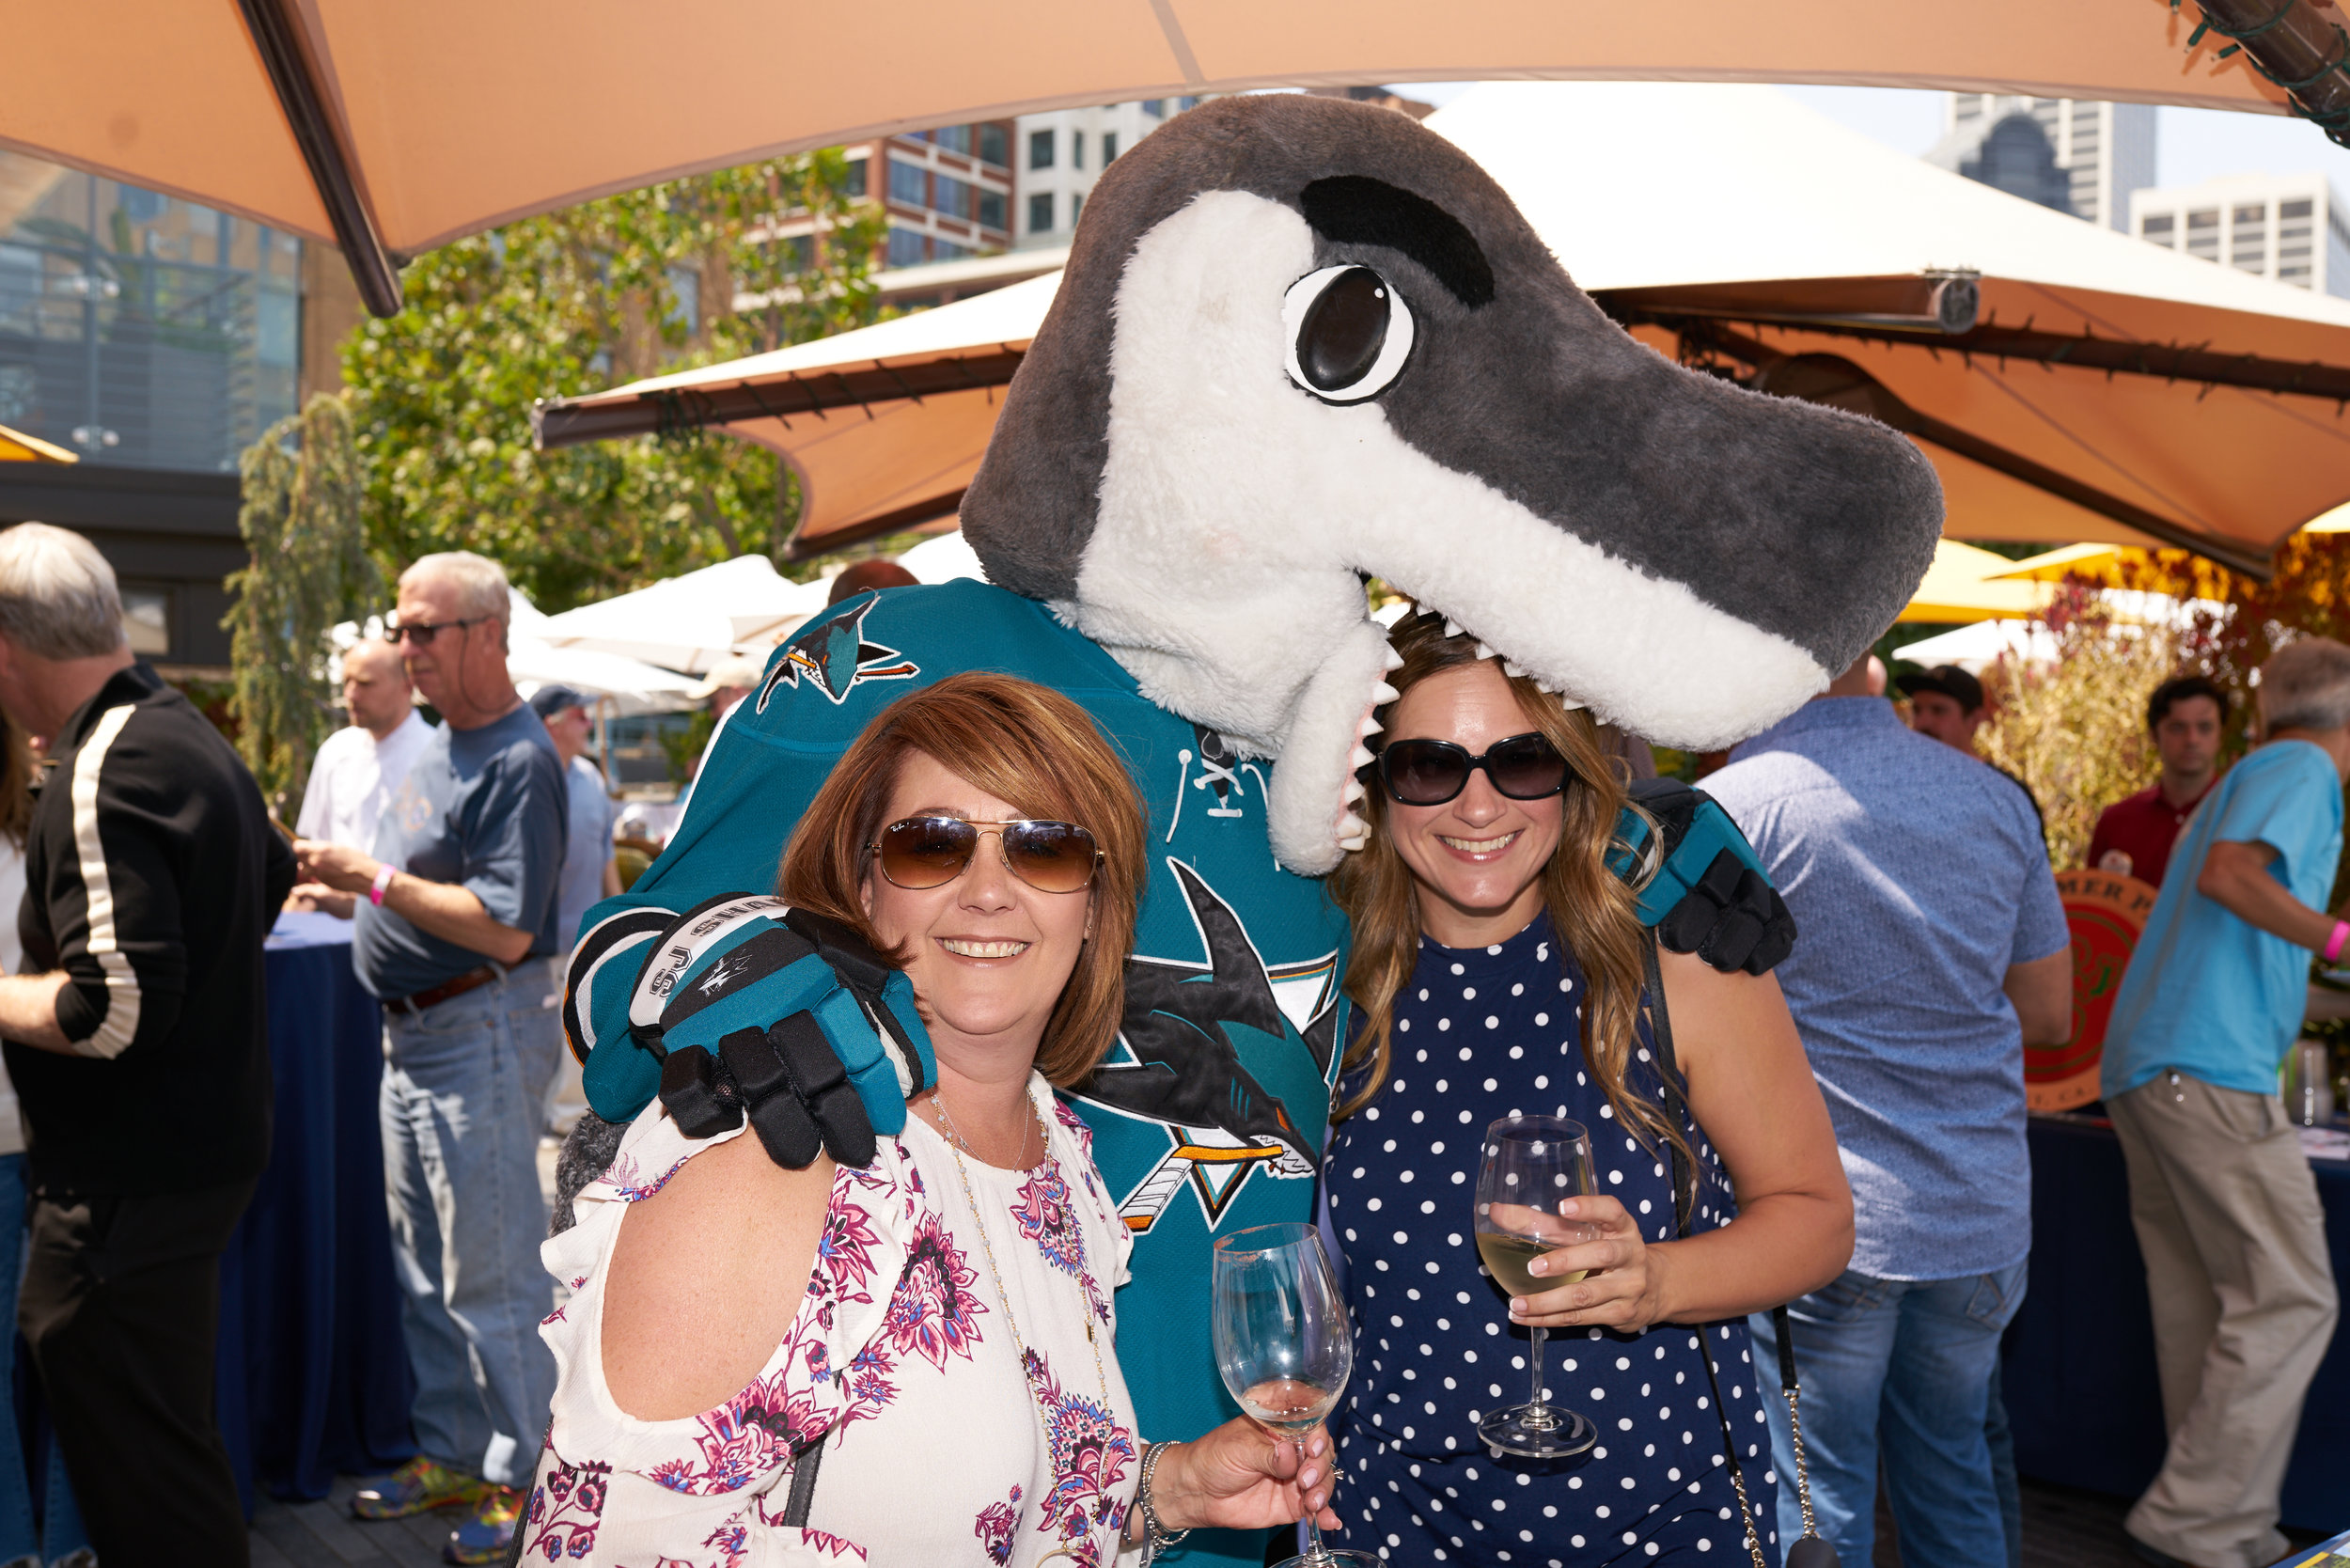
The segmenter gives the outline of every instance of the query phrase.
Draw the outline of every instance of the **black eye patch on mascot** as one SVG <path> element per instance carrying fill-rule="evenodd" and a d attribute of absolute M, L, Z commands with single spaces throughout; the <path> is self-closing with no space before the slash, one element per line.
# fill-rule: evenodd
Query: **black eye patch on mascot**
<path fill-rule="evenodd" d="M 1721 747 L 1786 715 L 1848 666 L 1897 615 L 1930 562 L 1942 514 L 1935 476 L 1908 440 L 1862 416 L 1759 394 L 1679 368 L 1625 335 L 1577 288 L 1503 191 L 1455 147 L 1402 115 L 1337 100 L 1277 94 L 1216 101 L 1178 117 L 1106 168 L 1089 201 L 1058 297 L 1015 380 L 961 516 L 994 586 L 964 582 L 853 598 L 776 652 L 760 688 L 728 720 L 672 844 L 631 892 L 592 911 L 571 964 L 564 1016 L 594 1109 L 565 1151 L 564 1200 L 609 1162 L 621 1128 L 660 1092 L 689 1128 L 753 1123 L 777 1158 L 863 1160 L 935 1071 L 904 978 L 768 896 L 783 842 L 839 754 L 897 695 L 975 667 L 1037 680 L 1079 701 L 1129 760 L 1149 817 L 1151 856 L 1121 1039 L 1090 1085 L 1067 1096 L 1137 1246 L 1119 1304 L 1121 1361 L 1147 1431 L 1193 1434 L 1221 1419 L 1208 1331 L 1209 1245 L 1229 1228 L 1308 1217 L 1344 1025 L 1345 922 L 1319 882 L 1366 832 L 1353 807 L 1393 655 L 1361 587 L 1373 574 L 1482 641 L 1512 668 L 1637 734 L 1691 750 Z M 1664 784 L 1626 837 L 1645 840 L 1642 914 L 1674 948 L 1759 973 L 1784 956 L 1794 930 L 1734 828 L 1700 793 Z"/>

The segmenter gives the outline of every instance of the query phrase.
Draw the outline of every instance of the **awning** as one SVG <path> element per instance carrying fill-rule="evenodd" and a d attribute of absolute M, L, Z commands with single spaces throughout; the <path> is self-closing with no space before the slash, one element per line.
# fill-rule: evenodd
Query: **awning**
<path fill-rule="evenodd" d="M 1861 409 L 1911 432 L 1942 473 L 1953 537 L 2180 545 L 2257 574 L 2278 541 L 2350 496 L 2350 304 L 2170 252 L 2029 203 L 1885 149 L 1768 87 L 1645 84 L 1501 85 L 1478 87 L 1428 120 L 1493 172 L 1585 288 L 1659 351 L 1710 363 L 1766 388 Z M 545 445 L 713 422 L 780 451 L 800 471 L 807 506 L 791 551 L 801 557 L 953 511 L 983 451 L 996 401 L 1058 288 L 1057 274 L 819 342 L 544 405 L 536 416 Z M 1560 158 L 1559 148 L 1609 147 L 1609 157 Z"/>
<path fill-rule="evenodd" d="M 1979 0 L 1968 6 L 1684 0 L 1671 7 L 1560 5 L 1557 0 L 1454 0 L 1437 17 L 1417 0 L 1018 0 L 995 7 L 908 0 L 879 14 L 856 6 L 703 0 L 684 9 L 630 0 L 238 0 L 237 5 L 79 0 L 11 7 L 0 66 L 0 145 L 184 197 L 343 248 L 373 308 L 394 307 L 397 259 L 503 222 L 655 181 L 880 133 L 1059 107 L 1270 86 L 1540 78 L 1804 82 L 1982 90 L 2282 112 L 2285 98 L 2217 32 L 2187 47 L 2201 17 L 2151 0 Z M 2224 21 L 2262 22 L 2250 0 L 2206 0 Z M 2270 54 L 2301 24 L 2299 16 L 2251 38 L 2251 49 Z M 1615 137 L 1600 144 L 1545 143 L 1550 157 L 1588 144 L 1614 158 L 1637 143 Z"/>

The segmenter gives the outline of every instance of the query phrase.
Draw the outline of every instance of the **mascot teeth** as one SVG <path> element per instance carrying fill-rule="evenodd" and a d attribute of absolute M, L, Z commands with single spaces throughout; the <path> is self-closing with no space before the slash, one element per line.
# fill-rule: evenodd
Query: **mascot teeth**
<path fill-rule="evenodd" d="M 1402 666 L 1405 661 L 1401 653 L 1395 651 L 1391 647 L 1387 650 L 1382 672 L 1389 672 Z M 1384 700 L 1393 700 L 1398 694 L 1393 688 L 1385 686 L 1383 682 L 1381 688 L 1386 691 L 1388 695 Z"/>
<path fill-rule="evenodd" d="M 1463 635 L 1463 628 L 1458 622 L 1448 617 L 1445 621 L 1445 634 L 1447 637 L 1456 637 Z"/>
<path fill-rule="evenodd" d="M 1522 667 L 1514 662 L 1505 659 L 1502 666 L 1505 675 L 1511 678 L 1522 678 L 1526 673 Z"/>
<path fill-rule="evenodd" d="M 1352 749 L 1349 760 L 1354 769 L 1357 769 L 1371 764 L 1375 760 L 1374 755 L 1362 745 L 1358 745 Z"/>
<path fill-rule="evenodd" d="M 1384 681 L 1375 683 L 1372 689 L 1372 701 L 1375 706 L 1383 706 L 1398 700 L 1401 695 L 1399 690 Z M 1402 661 L 1400 655 L 1396 655 L 1396 665 L 1400 666 Z"/>

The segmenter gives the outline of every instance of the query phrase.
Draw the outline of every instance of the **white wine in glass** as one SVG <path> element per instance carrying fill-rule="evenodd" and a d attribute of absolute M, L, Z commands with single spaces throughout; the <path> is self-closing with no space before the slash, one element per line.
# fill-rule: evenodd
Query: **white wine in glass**
<path fill-rule="evenodd" d="M 1475 1201 L 1475 1238 L 1487 1270 L 1512 1297 L 1527 1297 L 1583 1278 L 1587 1270 L 1534 1277 L 1527 1271 L 1535 1258 L 1595 1237 L 1594 1227 L 1559 1215 L 1561 1201 L 1590 1193 L 1595 1187 L 1589 1134 L 1580 1123 L 1555 1116 L 1507 1117 L 1490 1124 L 1485 1134 Z M 1579 1454 L 1596 1444 L 1597 1429 L 1583 1415 L 1548 1403 L 1543 1393 L 1544 1328 L 1533 1325 L 1530 1330 L 1531 1397 L 1528 1403 L 1488 1413 L 1479 1423 L 1480 1437 L 1489 1448 L 1524 1457 L 1549 1459 Z"/>
<path fill-rule="evenodd" d="M 1213 1252 L 1213 1336 L 1219 1371 L 1229 1391 L 1254 1420 L 1298 1442 L 1301 1466 L 1304 1436 L 1332 1410 L 1352 1374 L 1352 1325 L 1317 1231 L 1307 1224 L 1286 1223 L 1247 1228 L 1218 1239 Z M 1378 1559 L 1365 1552 L 1328 1549 L 1309 1515 L 1307 1521 L 1309 1549 L 1278 1568 L 1381 1568 Z M 1335 1453 L 1325 1467 L 1335 1473 Z"/>

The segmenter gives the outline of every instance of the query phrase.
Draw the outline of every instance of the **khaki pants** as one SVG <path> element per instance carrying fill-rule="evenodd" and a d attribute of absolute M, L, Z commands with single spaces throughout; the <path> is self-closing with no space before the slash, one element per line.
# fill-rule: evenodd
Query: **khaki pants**
<path fill-rule="evenodd" d="M 2146 1265 L 2169 1443 L 2163 1468 L 2125 1520 L 2130 1534 L 2183 1561 L 2209 1568 L 2261 1568 L 2292 1549 L 2277 1527 L 2280 1493 L 2309 1384 L 2327 1347 L 2337 1317 L 2337 1299 L 2314 1179 L 2280 1098 L 2217 1088 L 2184 1074 L 2167 1074 L 2107 1103 L 2126 1158 L 2134 1226 Z"/>

